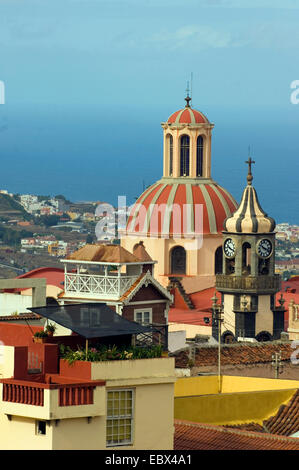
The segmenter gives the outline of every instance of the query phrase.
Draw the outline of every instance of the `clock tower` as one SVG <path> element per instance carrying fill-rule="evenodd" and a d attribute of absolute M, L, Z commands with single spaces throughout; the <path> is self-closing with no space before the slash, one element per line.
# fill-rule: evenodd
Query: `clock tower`
<path fill-rule="evenodd" d="M 259 203 L 256 191 L 252 185 L 253 178 L 251 168 L 254 162 L 250 157 L 247 162 L 248 166 L 247 185 L 243 193 L 240 205 L 234 213 L 224 221 L 223 229 L 223 261 L 222 274 L 216 275 L 216 290 L 222 294 L 223 318 L 221 329 L 222 340 L 252 338 L 262 341 L 279 338 L 281 333 L 284 329 L 284 314 L 283 303 L 280 308 L 275 307 L 275 295 L 280 289 L 280 276 L 275 274 L 275 221 L 264 212 Z M 218 335 L 216 321 L 213 330 L 213 336 Z"/>

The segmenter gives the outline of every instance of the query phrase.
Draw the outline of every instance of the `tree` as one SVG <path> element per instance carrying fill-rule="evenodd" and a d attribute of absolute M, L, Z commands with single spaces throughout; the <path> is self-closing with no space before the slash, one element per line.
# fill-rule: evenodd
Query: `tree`
<path fill-rule="evenodd" d="M 41 224 L 46 225 L 44 226 L 48 227 L 52 226 L 57 225 L 57 224 L 60 219 L 60 217 L 56 215 L 43 215 L 45 216 L 41 216 L 40 219 Z"/>

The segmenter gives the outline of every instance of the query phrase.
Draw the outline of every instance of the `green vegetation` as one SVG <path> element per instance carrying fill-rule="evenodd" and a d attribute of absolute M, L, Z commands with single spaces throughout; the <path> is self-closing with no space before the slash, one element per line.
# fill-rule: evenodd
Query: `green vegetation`
<path fill-rule="evenodd" d="M 52 335 L 56 330 L 56 326 L 53 324 L 49 323 L 46 327 L 45 330 L 48 335 Z"/>
<path fill-rule="evenodd" d="M 34 337 L 41 338 L 43 338 L 48 337 L 48 336 L 47 332 L 43 330 L 40 330 L 34 333 Z"/>
<path fill-rule="evenodd" d="M 2 226 L 0 226 L 0 239 L 4 244 L 16 247 L 20 245 L 20 240 L 23 238 L 28 238 L 33 236 L 33 233 L 25 230 L 15 230 L 11 228 L 7 228 Z"/>
<path fill-rule="evenodd" d="M 60 217 L 56 215 L 43 215 L 45 216 L 41 216 L 39 220 L 41 224 L 47 227 L 53 226 L 56 225 L 60 221 Z"/>
<path fill-rule="evenodd" d="M 74 351 L 69 347 L 65 347 L 64 345 L 60 345 L 60 352 L 61 358 L 65 359 L 70 365 L 76 361 L 86 361 L 97 362 L 117 360 L 142 359 L 147 358 L 158 358 L 162 356 L 162 345 L 154 345 L 146 348 L 130 346 L 119 348 L 114 345 L 109 347 L 101 345 L 87 349 L 87 355 L 85 350 L 79 348 L 78 350 Z"/>
<path fill-rule="evenodd" d="M 65 204 L 72 204 L 72 202 L 67 199 L 66 198 L 65 196 L 60 194 L 61 195 L 58 195 L 54 196 L 55 199 L 59 199 L 64 201 Z"/>
<path fill-rule="evenodd" d="M 5 194 L 0 194 L 0 213 L 4 213 L 2 214 L 5 215 L 5 213 L 13 212 L 17 212 L 26 220 L 30 220 L 31 218 L 30 214 L 27 213 L 21 204 L 15 199 Z"/>

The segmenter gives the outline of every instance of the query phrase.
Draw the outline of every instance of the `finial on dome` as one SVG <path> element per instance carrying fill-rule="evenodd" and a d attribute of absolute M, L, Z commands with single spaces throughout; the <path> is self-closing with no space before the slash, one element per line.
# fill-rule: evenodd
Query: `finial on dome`
<path fill-rule="evenodd" d="M 189 102 L 193 99 L 189 96 L 189 82 L 187 82 L 187 87 L 186 91 L 187 95 L 185 99 L 186 103 L 187 103 L 185 107 L 190 107 L 190 106 Z"/>
<path fill-rule="evenodd" d="M 253 178 L 251 170 L 251 165 L 255 163 L 255 161 L 250 158 L 252 157 L 249 157 L 247 161 L 244 163 L 248 164 L 248 168 L 247 181 L 248 185 L 251 185 L 252 183 Z"/>

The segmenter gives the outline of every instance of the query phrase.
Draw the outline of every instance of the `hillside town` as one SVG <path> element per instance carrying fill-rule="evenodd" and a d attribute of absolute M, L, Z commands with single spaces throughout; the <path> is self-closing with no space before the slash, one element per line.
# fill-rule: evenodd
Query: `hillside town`
<path fill-rule="evenodd" d="M 0 409 L 1 449 L 98 450 L 252 450 L 299 450 L 299 374 L 298 363 L 299 315 L 298 226 L 278 223 L 264 212 L 254 185 L 253 159 L 249 156 L 245 162 L 244 178 L 240 183 L 243 194 L 239 202 L 211 177 L 211 133 L 213 126 L 204 114 L 192 107 L 187 93 L 185 106 L 171 114 L 163 124 L 163 177 L 144 190 L 132 207 L 115 208 L 104 202 L 70 202 L 63 195 L 51 196 L 13 194 L 4 189 L 0 192 L 0 334 L 3 361 L 0 365 Z M 189 208 L 189 221 L 184 220 L 186 203 Z M 202 208 L 200 225 L 197 218 L 199 204 Z"/>
<path fill-rule="evenodd" d="M 101 202 L 80 202 L 74 203 L 67 201 L 63 195 L 56 197 L 9 193 L 7 189 L 1 189 L 0 194 L 0 277 L 9 277 L 16 272 L 22 273 L 39 267 L 44 264 L 51 266 L 59 266 L 59 259 L 68 255 L 87 243 L 91 243 L 96 240 L 96 225 L 104 217 L 106 213 L 97 214 L 97 208 Z M 119 243 L 116 226 L 119 209 L 113 209 L 114 222 L 107 225 L 108 231 L 113 229 L 114 237 L 114 243 Z M 102 240 L 111 238 L 103 235 Z"/>

